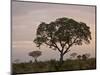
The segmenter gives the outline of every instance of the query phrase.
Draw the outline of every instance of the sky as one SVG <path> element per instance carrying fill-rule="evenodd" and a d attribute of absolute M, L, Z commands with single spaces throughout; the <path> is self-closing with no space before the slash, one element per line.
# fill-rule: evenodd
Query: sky
<path fill-rule="evenodd" d="M 12 61 L 16 61 L 14 60 L 19 59 L 21 63 L 22 62 L 28 62 L 33 59 L 27 54 L 32 51 L 38 50 L 42 51 L 42 55 L 37 59 L 41 61 L 42 61 L 54 59 L 58 60 L 59 59 L 59 55 L 58 51 L 54 51 L 46 46 L 42 46 L 40 49 L 36 47 L 36 45 L 33 41 L 36 36 L 36 29 L 37 29 L 39 24 L 42 22 L 51 23 L 49 22 L 54 21 L 58 18 L 65 17 L 69 18 L 73 18 L 75 20 L 79 22 L 85 22 L 90 28 L 91 33 L 92 37 L 92 40 L 91 40 L 89 45 L 84 44 L 81 46 L 74 46 L 72 47 L 70 52 L 64 56 L 64 60 L 65 59 L 69 58 L 71 53 L 75 52 L 79 54 L 90 53 L 91 55 L 91 57 L 95 57 L 95 6 L 89 6 L 77 5 L 59 4 L 44 3 L 28 2 L 13 1 L 12 4 Z"/>

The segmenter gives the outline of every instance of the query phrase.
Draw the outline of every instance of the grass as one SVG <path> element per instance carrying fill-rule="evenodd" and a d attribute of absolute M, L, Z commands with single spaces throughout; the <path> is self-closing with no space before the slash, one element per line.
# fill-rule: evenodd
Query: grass
<path fill-rule="evenodd" d="M 64 71 L 68 71 L 79 70 L 83 70 L 96 69 L 96 62 L 95 58 L 90 58 L 92 59 L 89 59 L 85 61 L 81 60 L 76 60 L 78 59 L 74 60 L 70 60 L 72 59 L 66 60 L 65 60 L 63 64 L 61 65 L 63 66 L 59 66 L 59 61 L 53 60 L 42 62 L 40 61 L 36 63 L 15 63 L 17 64 L 13 63 L 12 67 L 13 69 L 13 73 L 18 73 L 16 74 L 21 73 L 32 73 L 47 72 L 51 72 Z"/>

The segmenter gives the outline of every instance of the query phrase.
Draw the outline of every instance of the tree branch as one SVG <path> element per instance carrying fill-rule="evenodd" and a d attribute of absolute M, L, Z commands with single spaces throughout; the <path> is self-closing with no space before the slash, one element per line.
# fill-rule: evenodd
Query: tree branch
<path fill-rule="evenodd" d="M 72 43 L 68 45 L 67 49 L 65 50 L 63 54 L 65 54 L 70 51 L 69 49 L 75 42 L 77 38 L 77 36 Z"/>
<path fill-rule="evenodd" d="M 52 40 L 53 38 L 51 34 L 50 38 L 51 38 L 52 41 L 50 42 L 54 43 L 51 45 L 54 46 L 56 48 L 58 48 L 56 49 L 60 52 L 62 51 L 60 49 L 54 41 L 55 40 Z"/>
<path fill-rule="evenodd" d="M 61 52 L 63 52 L 64 48 L 64 44 L 62 44 L 61 40 L 59 40 L 60 44 L 61 48 L 62 46 Z"/>
<path fill-rule="evenodd" d="M 54 45 L 57 49 L 60 53 L 61 51 L 55 42 Z"/>
<path fill-rule="evenodd" d="M 58 44 L 54 43 L 51 45 L 52 46 L 56 48 L 57 48 L 57 49 L 60 53 L 61 51 L 57 45 Z M 46 44 L 50 46 L 50 45 L 51 44 L 45 43 Z"/>

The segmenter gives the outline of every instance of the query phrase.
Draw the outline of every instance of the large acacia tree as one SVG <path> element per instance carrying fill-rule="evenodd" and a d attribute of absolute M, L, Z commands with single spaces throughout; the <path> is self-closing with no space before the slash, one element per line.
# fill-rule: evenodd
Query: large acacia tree
<path fill-rule="evenodd" d="M 91 34 L 90 29 L 86 24 L 82 22 L 78 22 L 73 19 L 68 18 L 64 17 L 63 18 L 59 18 L 52 22 L 48 23 L 43 22 L 39 25 L 37 29 L 36 38 L 34 40 L 35 44 L 36 42 L 37 47 L 39 47 L 44 44 L 50 47 L 51 48 L 53 49 L 51 50 L 56 50 L 58 51 L 60 55 L 60 59 L 59 59 L 62 64 L 63 60 L 63 56 L 70 51 L 70 48 L 74 45 L 82 45 L 84 41 L 85 44 L 89 44 L 91 39 Z"/>

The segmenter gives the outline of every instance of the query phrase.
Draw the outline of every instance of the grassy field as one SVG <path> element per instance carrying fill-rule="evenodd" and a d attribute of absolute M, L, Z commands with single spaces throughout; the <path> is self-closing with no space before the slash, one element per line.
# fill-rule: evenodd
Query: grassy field
<path fill-rule="evenodd" d="M 93 58 L 89 59 L 84 61 L 85 60 L 76 60 L 78 59 L 74 60 L 70 60 L 72 59 L 66 60 L 65 60 L 63 64 L 61 65 L 63 66 L 59 66 L 59 62 L 54 60 L 47 61 L 43 62 L 40 61 L 36 63 L 30 63 L 32 62 L 28 63 L 17 63 L 19 64 L 15 63 L 17 64 L 13 63 L 12 66 L 12 68 L 14 73 L 32 73 L 47 72 L 53 72 L 57 71 L 55 72 L 60 71 L 68 71 L 79 70 L 83 70 L 96 69 L 96 62 L 95 58 Z"/>

